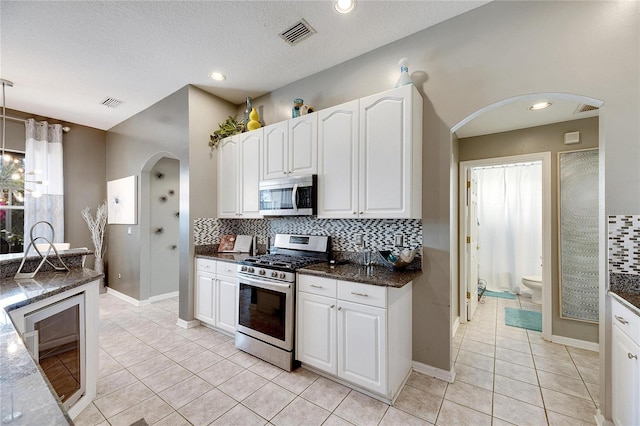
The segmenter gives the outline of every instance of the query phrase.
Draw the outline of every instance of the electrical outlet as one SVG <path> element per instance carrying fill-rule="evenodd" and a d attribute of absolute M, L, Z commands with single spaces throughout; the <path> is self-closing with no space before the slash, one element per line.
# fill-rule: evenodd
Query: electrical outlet
<path fill-rule="evenodd" d="M 363 234 L 359 233 L 355 234 L 354 235 L 354 244 L 361 246 L 364 244 L 364 238 Z"/>
<path fill-rule="evenodd" d="M 122 274 L 120 273 L 118 273 L 118 279 L 121 279 L 122 278 Z"/>
<path fill-rule="evenodd" d="M 396 234 L 395 237 L 395 246 L 399 247 L 404 245 L 403 240 L 403 234 Z"/>

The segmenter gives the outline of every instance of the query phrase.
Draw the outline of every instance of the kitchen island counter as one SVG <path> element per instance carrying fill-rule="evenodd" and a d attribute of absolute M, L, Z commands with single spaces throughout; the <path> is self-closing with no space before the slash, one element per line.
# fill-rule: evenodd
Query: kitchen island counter
<path fill-rule="evenodd" d="M 364 266 L 356 263 L 336 264 L 331 264 L 327 262 L 323 262 L 305 267 L 296 271 L 300 274 L 312 275 L 341 280 L 363 283 L 373 285 L 400 288 L 412 281 L 423 273 L 421 269 L 411 270 L 394 271 L 380 265 Z"/>

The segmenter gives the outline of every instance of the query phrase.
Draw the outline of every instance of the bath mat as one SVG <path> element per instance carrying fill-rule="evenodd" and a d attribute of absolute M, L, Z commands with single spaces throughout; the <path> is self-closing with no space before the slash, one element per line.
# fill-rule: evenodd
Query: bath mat
<path fill-rule="evenodd" d="M 505 307 L 505 324 L 507 325 L 542 332 L 542 319 L 541 312 L 531 311 Z"/>
<path fill-rule="evenodd" d="M 513 299 L 515 299 L 515 295 L 511 293 L 507 292 L 495 292 L 487 290 L 485 290 L 483 294 L 485 296 L 500 298 Z"/>

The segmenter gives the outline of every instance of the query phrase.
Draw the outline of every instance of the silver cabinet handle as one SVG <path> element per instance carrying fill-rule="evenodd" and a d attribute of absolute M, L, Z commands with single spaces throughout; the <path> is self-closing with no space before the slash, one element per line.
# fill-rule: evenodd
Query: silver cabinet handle
<path fill-rule="evenodd" d="M 368 297 L 368 294 L 356 292 L 354 292 L 352 290 L 351 294 L 358 296 Z"/>
<path fill-rule="evenodd" d="M 626 325 L 627 323 L 628 325 L 628 321 L 623 318 L 623 317 L 615 315 L 616 320 L 617 320 L 621 323 Z"/>
<path fill-rule="evenodd" d="M 332 309 L 336 306 L 332 304 L 333 305 L 330 305 L 331 310 Z"/>
<path fill-rule="evenodd" d="M 317 288 L 323 288 L 322 286 L 313 284 L 310 284 L 310 287 Z"/>
<path fill-rule="evenodd" d="M 338 307 L 338 310 L 342 310 L 342 307 Z"/>
<path fill-rule="evenodd" d="M 628 353 L 628 358 L 631 359 L 638 359 L 638 356 L 634 354 L 630 353 Z"/>

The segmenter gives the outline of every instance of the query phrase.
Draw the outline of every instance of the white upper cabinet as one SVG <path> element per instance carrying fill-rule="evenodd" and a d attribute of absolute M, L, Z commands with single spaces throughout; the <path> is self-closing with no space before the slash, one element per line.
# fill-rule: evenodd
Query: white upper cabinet
<path fill-rule="evenodd" d="M 422 99 L 414 85 L 408 85 L 360 99 L 360 123 L 359 176 L 360 184 L 358 216 L 362 218 L 421 218 L 422 192 Z"/>
<path fill-rule="evenodd" d="M 258 187 L 260 178 L 261 162 L 261 149 L 263 134 L 263 129 L 260 129 L 232 136 L 221 141 L 219 146 L 218 169 L 218 218 L 260 218 L 259 211 L 259 202 Z"/>
<path fill-rule="evenodd" d="M 291 176 L 317 174 L 317 114 L 313 113 L 264 127 L 263 160 L 263 180 Z"/>
<path fill-rule="evenodd" d="M 359 113 L 359 101 L 355 100 L 338 106 L 322 110 L 318 114 L 318 217 L 327 218 L 356 218 L 358 211 L 358 187 Z"/>

